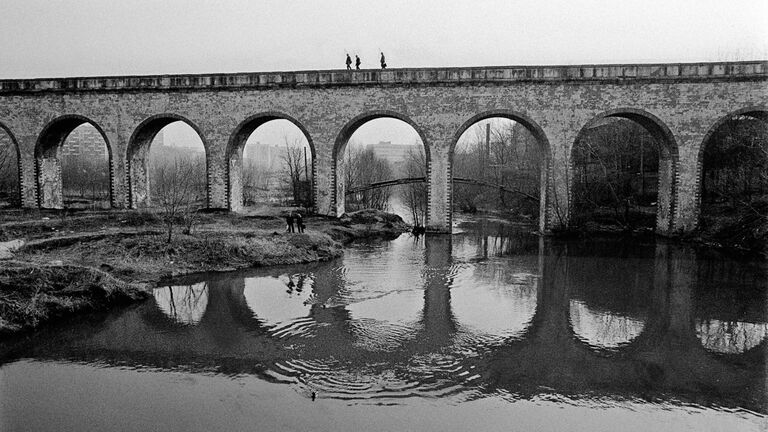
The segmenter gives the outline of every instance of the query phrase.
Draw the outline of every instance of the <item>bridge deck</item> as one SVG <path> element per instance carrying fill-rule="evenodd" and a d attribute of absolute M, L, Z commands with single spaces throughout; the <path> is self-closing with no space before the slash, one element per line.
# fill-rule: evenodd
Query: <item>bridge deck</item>
<path fill-rule="evenodd" d="M 27 79 L 14 79 L 0 80 L 0 94 L 44 92 L 102 91 L 130 90 L 135 91 L 155 91 L 209 89 L 266 89 L 278 87 L 308 87 L 373 85 L 499 83 L 577 81 L 624 81 L 645 80 L 656 81 L 739 80 L 768 78 L 768 60 L 739 62 L 644 64 L 572 65 L 548 66 L 511 66 L 428 68 L 340 70 L 317 70 L 313 71 L 162 75 Z"/>

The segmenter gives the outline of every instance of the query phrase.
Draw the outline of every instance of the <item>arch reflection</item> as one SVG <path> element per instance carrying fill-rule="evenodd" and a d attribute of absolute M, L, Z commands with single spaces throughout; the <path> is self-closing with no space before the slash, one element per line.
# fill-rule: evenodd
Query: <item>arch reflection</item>
<path fill-rule="evenodd" d="M 753 323 L 737 321 L 723 321 L 715 319 L 709 320 L 697 320 L 696 325 L 696 333 L 704 348 L 710 351 L 725 354 L 739 354 L 744 353 L 758 346 L 768 335 L 768 323 Z"/>
<path fill-rule="evenodd" d="M 525 249 L 503 256 L 455 257 L 451 253 L 461 236 L 428 236 L 416 242 L 406 237 L 390 247 L 409 257 L 419 272 L 416 285 L 392 283 L 371 268 L 376 259 L 386 263 L 389 246 L 372 244 L 356 248 L 342 260 L 299 267 L 264 269 L 247 274 L 207 275 L 207 312 L 187 321 L 197 325 L 168 325 L 171 305 L 180 313 L 179 291 L 158 292 L 158 306 L 147 304 L 128 310 L 97 327 L 87 324 L 54 334 L 57 343 L 41 344 L 34 356 L 156 367 L 162 369 L 244 375 L 316 391 L 329 398 L 360 399 L 418 396 L 464 398 L 502 392 L 526 399 L 551 394 L 579 398 L 588 393 L 628 398 L 672 399 L 760 409 L 765 399 L 765 348 L 766 303 L 761 278 L 745 277 L 740 296 L 731 287 L 722 291 L 717 274 L 724 274 L 685 248 L 651 243 L 624 250 L 622 243 L 536 241 L 536 255 Z M 391 284 L 393 291 L 416 294 L 419 298 L 370 295 Z M 391 310 L 408 301 L 407 313 Z M 748 271 L 732 263 L 741 274 Z"/>
<path fill-rule="evenodd" d="M 574 333 L 584 342 L 594 347 L 605 348 L 616 348 L 626 345 L 642 333 L 645 326 L 644 320 L 617 314 L 607 311 L 594 310 L 585 302 L 572 299 L 570 303 L 569 313 Z"/>

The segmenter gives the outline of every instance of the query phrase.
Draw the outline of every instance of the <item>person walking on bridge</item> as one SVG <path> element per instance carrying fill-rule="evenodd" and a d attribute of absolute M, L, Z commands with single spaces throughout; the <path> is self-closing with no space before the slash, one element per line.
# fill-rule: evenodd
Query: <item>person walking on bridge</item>
<path fill-rule="evenodd" d="M 351 65 L 352 61 L 349 54 L 347 52 L 346 57 L 346 68 L 347 70 L 351 70 Z"/>
<path fill-rule="evenodd" d="M 358 70 L 360 69 L 361 61 L 358 55 L 356 55 L 355 66 L 356 66 L 356 70 Z"/>
<path fill-rule="evenodd" d="M 387 66 L 384 54 L 381 52 L 380 62 L 381 66 L 381 70 L 386 69 Z"/>

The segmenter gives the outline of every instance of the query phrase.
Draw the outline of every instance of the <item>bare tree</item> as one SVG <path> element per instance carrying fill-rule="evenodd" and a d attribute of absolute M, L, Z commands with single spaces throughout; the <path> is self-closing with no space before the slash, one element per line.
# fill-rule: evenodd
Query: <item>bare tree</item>
<path fill-rule="evenodd" d="M 93 207 L 109 207 L 109 177 L 108 160 L 105 152 L 103 159 L 97 160 L 85 155 L 66 155 L 62 157 L 62 173 L 63 191 L 65 199 L 72 201 L 78 199 Z"/>
<path fill-rule="evenodd" d="M 539 189 L 541 162 L 542 158 L 539 144 L 530 132 L 521 125 L 511 121 L 491 122 L 488 129 L 482 124 L 474 127 L 470 137 L 460 142 L 455 151 L 453 161 L 453 178 L 462 178 L 481 181 L 498 187 L 476 185 L 458 184 L 454 185 L 454 203 L 461 211 L 492 210 L 502 210 L 526 218 L 533 218 L 538 214 L 537 200 L 530 198 L 538 195 Z"/>
<path fill-rule="evenodd" d="M 363 149 L 353 149 L 348 144 L 345 163 L 345 173 L 346 191 L 355 188 L 394 178 L 394 171 L 387 160 L 377 157 L 372 147 L 368 146 Z M 353 194 L 347 201 L 347 205 L 357 208 L 370 208 L 382 210 L 387 209 L 391 193 L 390 188 L 378 188 Z"/>
<path fill-rule="evenodd" d="M 159 213 L 167 228 L 167 243 L 171 242 L 175 223 L 181 222 L 185 226 L 187 234 L 191 234 L 197 208 L 205 196 L 200 186 L 199 179 L 200 163 L 191 157 L 177 156 L 170 160 L 165 160 L 154 166 L 151 182 L 152 188 L 152 203 Z"/>
<path fill-rule="evenodd" d="M 286 134 L 284 137 L 285 152 L 283 156 L 285 175 L 283 179 L 290 189 L 294 202 L 304 206 L 308 206 L 311 199 L 310 194 L 310 180 L 308 177 L 308 162 L 305 162 L 305 153 L 304 146 L 301 139 L 295 138 L 291 142 Z M 304 180 L 300 179 L 304 173 Z"/>
<path fill-rule="evenodd" d="M 272 174 L 263 164 L 259 164 L 255 161 L 251 159 L 247 159 L 243 169 L 243 205 L 254 205 L 258 200 L 259 194 L 269 191 L 270 178 Z"/>
<path fill-rule="evenodd" d="M 18 198 L 18 162 L 15 150 L 9 138 L 0 131 L 0 202 L 7 201 L 10 205 L 15 206 L 19 205 Z"/>
<path fill-rule="evenodd" d="M 587 131 L 578 139 L 572 152 L 574 181 L 573 189 L 572 222 L 577 225 L 586 220 L 602 220 L 628 228 L 640 225 L 652 224 L 655 216 L 656 182 L 650 180 L 657 179 L 660 147 L 655 138 L 640 125 L 631 120 L 610 120 Z"/>
<path fill-rule="evenodd" d="M 401 192 L 404 204 L 409 209 L 415 227 L 422 227 L 426 225 L 427 196 L 428 196 L 427 183 L 414 183 L 403 186 Z M 418 145 L 409 151 L 408 158 L 405 163 L 405 176 L 408 178 L 421 177 L 426 177 L 426 158 L 422 145 Z"/>

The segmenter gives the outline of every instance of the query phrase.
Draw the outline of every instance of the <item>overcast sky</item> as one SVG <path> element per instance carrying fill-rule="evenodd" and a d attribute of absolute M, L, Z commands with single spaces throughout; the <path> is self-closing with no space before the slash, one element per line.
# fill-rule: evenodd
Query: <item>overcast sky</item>
<path fill-rule="evenodd" d="M 648 62 L 679 62 L 768 59 L 768 0 L 709 0 L 461 1 L 377 1 L 137 0 L 0 0 L 0 78 L 16 78 L 295 70 L 343 68 L 345 53 L 359 54 L 365 67 L 378 67 L 379 50 L 384 51 L 389 67 L 463 66 Z M 363 140 L 388 140 L 387 135 Z"/>

